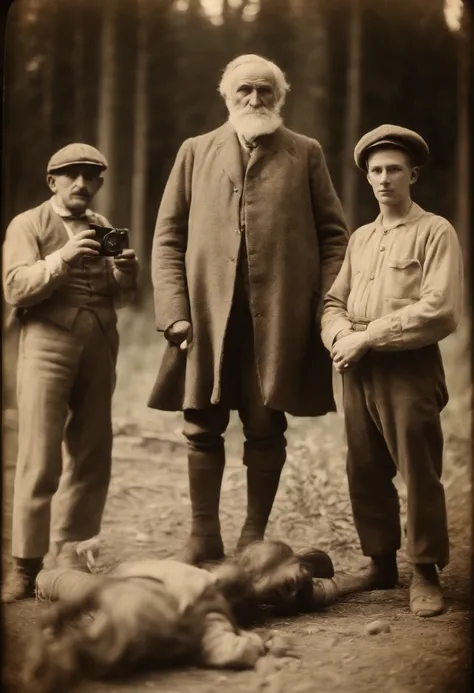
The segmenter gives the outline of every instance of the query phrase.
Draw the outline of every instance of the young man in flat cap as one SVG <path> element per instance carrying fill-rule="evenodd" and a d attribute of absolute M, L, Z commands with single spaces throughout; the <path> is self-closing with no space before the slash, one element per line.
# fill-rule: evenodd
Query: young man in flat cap
<path fill-rule="evenodd" d="M 449 562 L 449 546 L 444 489 L 441 482 L 443 442 L 440 415 L 448 397 L 438 342 L 456 329 L 461 314 L 463 277 L 461 251 L 455 231 L 447 220 L 424 210 L 411 200 L 411 188 L 429 154 L 427 143 L 416 133 L 398 126 L 383 125 L 363 136 L 355 148 L 355 162 L 366 174 L 381 211 L 374 222 L 360 227 L 351 237 L 343 267 L 325 299 L 322 336 L 337 370 L 342 373 L 348 447 L 347 470 L 354 518 L 364 554 L 372 558 L 367 575 L 367 589 L 394 588 L 398 579 L 396 556 L 401 537 L 398 498 L 393 479 L 398 470 L 406 483 L 408 492 L 407 531 L 407 554 L 413 565 L 413 574 L 410 586 L 411 611 L 418 616 L 433 616 L 443 611 L 443 599 L 437 572 Z"/>
<path fill-rule="evenodd" d="M 15 217 L 7 229 L 3 250 L 3 282 L 6 301 L 16 309 L 21 321 L 17 388 L 19 423 L 19 437 L 13 508 L 12 551 L 15 566 L 4 584 L 3 602 L 33 596 L 35 578 L 50 547 L 51 502 L 60 482 L 58 509 L 60 517 L 58 536 L 51 538 L 59 562 L 63 543 L 87 540 L 99 532 L 110 478 L 112 440 L 111 401 L 115 383 L 115 369 L 118 346 L 115 304 L 130 299 L 136 287 L 137 260 L 133 249 L 126 249 L 117 257 L 106 257 L 99 253 L 101 246 L 89 224 L 109 225 L 105 218 L 87 208 L 102 185 L 107 162 L 104 156 L 92 146 L 75 142 L 52 155 L 47 167 L 47 183 L 53 194 L 46 202 Z M 63 475 L 62 443 L 68 456 L 68 465 Z"/>

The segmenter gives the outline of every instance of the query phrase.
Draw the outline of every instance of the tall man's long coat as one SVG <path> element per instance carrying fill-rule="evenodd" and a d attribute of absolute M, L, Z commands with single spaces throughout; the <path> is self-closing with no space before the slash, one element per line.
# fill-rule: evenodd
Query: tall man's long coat
<path fill-rule="evenodd" d="M 152 275 L 157 330 L 165 331 L 177 320 L 190 320 L 194 335 L 186 356 L 175 346 L 167 346 L 149 406 L 160 409 L 204 408 L 219 401 L 224 340 L 232 302 L 241 245 L 245 236 L 241 233 L 239 211 L 241 199 L 245 195 L 246 221 L 245 225 L 250 291 L 250 308 L 253 320 L 256 362 L 264 402 L 269 407 L 299 416 L 321 415 L 334 409 L 330 358 L 321 343 L 319 317 L 323 295 L 333 283 L 344 258 L 348 236 L 341 206 L 332 184 L 321 147 L 317 141 L 280 127 L 273 135 L 262 137 L 246 171 L 242 168 L 240 146 L 234 128 L 228 123 L 212 132 L 186 140 L 180 149 L 165 189 L 157 218 L 152 255 Z"/>

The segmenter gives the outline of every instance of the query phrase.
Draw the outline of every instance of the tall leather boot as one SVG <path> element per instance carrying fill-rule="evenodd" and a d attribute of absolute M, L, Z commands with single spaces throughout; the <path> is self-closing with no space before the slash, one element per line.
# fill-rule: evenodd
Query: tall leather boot
<path fill-rule="evenodd" d="M 175 560 L 192 565 L 196 565 L 206 562 L 218 561 L 224 559 L 224 549 L 220 531 L 219 510 L 220 496 L 225 460 L 223 452 L 193 452 L 188 453 L 188 468 L 189 486 L 192 511 L 192 524 L 190 536 L 182 550 L 175 556 Z"/>
<path fill-rule="evenodd" d="M 265 470 L 256 468 L 247 467 L 247 515 L 237 543 L 236 552 L 240 552 L 249 544 L 255 541 L 263 540 L 267 524 L 278 488 L 281 474 L 281 468 Z"/>

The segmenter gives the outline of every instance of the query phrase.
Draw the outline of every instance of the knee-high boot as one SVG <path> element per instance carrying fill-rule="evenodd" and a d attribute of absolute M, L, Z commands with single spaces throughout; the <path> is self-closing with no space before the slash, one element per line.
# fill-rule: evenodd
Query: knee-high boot
<path fill-rule="evenodd" d="M 247 515 L 236 548 L 237 552 L 241 551 L 246 546 L 254 541 L 263 540 L 267 524 L 278 488 L 281 474 L 281 468 L 266 469 L 247 467 Z"/>
<path fill-rule="evenodd" d="M 219 510 L 221 487 L 225 462 L 224 451 L 202 452 L 191 451 L 188 456 L 188 468 L 189 486 L 192 511 L 192 525 L 190 535 L 183 549 L 176 555 L 176 559 L 188 564 L 196 565 L 208 561 L 220 560 L 224 558 L 224 549 L 220 531 Z"/>

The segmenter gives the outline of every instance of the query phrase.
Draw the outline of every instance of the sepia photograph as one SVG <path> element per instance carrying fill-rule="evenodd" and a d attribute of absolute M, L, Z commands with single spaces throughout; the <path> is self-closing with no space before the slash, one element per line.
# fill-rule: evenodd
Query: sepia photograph
<path fill-rule="evenodd" d="M 471 690 L 474 580 L 472 430 L 473 422 L 471 280 L 472 239 L 471 106 L 473 11 L 465 0 L 15 0 L 4 11 L 2 182 L 2 684 L 8 693 L 314 693 L 466 693 Z"/>

